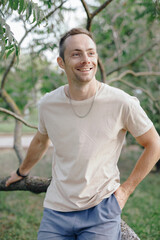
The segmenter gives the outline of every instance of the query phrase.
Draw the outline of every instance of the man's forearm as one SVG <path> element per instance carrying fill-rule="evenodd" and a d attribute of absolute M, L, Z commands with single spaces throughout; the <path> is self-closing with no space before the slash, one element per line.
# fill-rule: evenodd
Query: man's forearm
<path fill-rule="evenodd" d="M 49 140 L 48 135 L 43 135 L 38 131 L 36 135 L 34 137 L 28 149 L 26 157 L 23 162 L 19 168 L 19 172 L 17 173 L 16 171 L 11 173 L 11 174 L 10 178 L 6 181 L 6 187 L 7 187 L 11 184 L 20 180 L 29 173 L 31 169 L 41 158 L 47 149 L 49 145 Z"/>
<path fill-rule="evenodd" d="M 37 133 L 33 139 L 28 149 L 27 154 L 24 160 L 19 169 L 21 174 L 27 175 L 30 171 L 33 166 L 41 159 L 48 147 L 49 143 L 47 136 L 46 139 L 42 141 L 38 133 Z"/>
<path fill-rule="evenodd" d="M 126 181 L 120 185 L 120 186 L 115 192 L 115 197 L 116 195 L 118 201 L 121 208 L 123 208 L 126 202 L 130 195 L 135 189 L 137 186 L 146 176 L 148 174 L 159 159 L 160 157 L 160 138 L 154 127 L 152 127 L 147 133 L 137 138 L 136 139 L 140 145 L 144 146 L 144 151 L 138 160 L 132 172 Z"/>
<path fill-rule="evenodd" d="M 130 195 L 133 191 L 134 191 L 137 186 L 146 176 L 151 171 L 153 167 L 159 159 L 160 157 L 160 143 L 158 142 L 156 143 L 155 143 L 146 147 L 141 156 L 137 162 L 131 174 L 127 180 L 122 184 L 123 186 Z"/>

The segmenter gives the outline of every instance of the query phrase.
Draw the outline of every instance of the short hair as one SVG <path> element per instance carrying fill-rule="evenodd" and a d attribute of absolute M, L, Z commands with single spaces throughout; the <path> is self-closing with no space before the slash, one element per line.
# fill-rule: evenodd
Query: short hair
<path fill-rule="evenodd" d="M 68 37 L 79 34 L 84 34 L 90 37 L 93 41 L 95 43 L 92 33 L 85 29 L 81 28 L 72 28 L 72 29 L 64 34 L 61 38 L 59 42 L 59 56 L 64 60 L 65 43 L 65 41 Z"/>

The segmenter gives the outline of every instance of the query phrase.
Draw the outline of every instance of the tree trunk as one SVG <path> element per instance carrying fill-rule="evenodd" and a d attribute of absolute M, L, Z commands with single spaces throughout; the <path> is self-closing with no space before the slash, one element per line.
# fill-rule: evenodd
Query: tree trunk
<path fill-rule="evenodd" d="M 19 164 L 21 164 L 24 158 L 24 153 L 23 148 L 21 142 L 22 130 L 22 126 L 23 126 L 21 122 L 17 120 L 15 120 L 15 124 L 14 135 L 14 149 L 18 158 L 19 162 Z"/>

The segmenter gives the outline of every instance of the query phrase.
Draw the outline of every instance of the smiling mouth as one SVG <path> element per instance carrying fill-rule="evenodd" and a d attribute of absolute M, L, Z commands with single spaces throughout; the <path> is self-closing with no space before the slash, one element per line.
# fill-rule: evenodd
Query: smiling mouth
<path fill-rule="evenodd" d="M 77 68 L 78 71 L 83 72 L 88 72 L 92 70 L 94 68 Z"/>

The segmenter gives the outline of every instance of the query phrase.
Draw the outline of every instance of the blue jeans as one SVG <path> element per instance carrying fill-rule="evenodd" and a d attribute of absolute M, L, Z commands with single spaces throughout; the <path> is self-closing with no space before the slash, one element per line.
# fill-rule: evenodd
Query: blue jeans
<path fill-rule="evenodd" d="M 45 208 L 43 217 L 38 234 L 38 240 L 121 240 L 121 210 L 117 201 L 113 193 L 109 198 L 104 199 L 101 203 L 94 207 L 90 208 L 86 210 L 69 212 L 64 212 L 56 211 L 49 209 Z"/>

